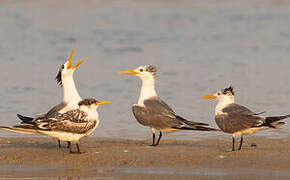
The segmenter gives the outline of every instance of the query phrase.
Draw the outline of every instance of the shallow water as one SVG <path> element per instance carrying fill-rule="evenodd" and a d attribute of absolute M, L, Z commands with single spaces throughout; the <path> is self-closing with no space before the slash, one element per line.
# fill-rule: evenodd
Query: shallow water
<path fill-rule="evenodd" d="M 185 168 L 150 168 L 116 167 L 102 168 L 82 169 L 80 175 L 76 176 L 73 174 L 80 169 L 68 169 L 60 167 L 54 168 L 45 167 L 41 166 L 10 166 L 0 166 L 2 175 L 2 176 L 6 178 L 0 178 L 1 179 L 44 179 L 48 178 L 53 179 L 84 179 L 88 180 L 97 178 L 104 179 L 130 179 L 134 177 L 138 179 L 150 179 L 158 177 L 173 179 L 179 178 L 186 179 L 194 178 L 197 179 L 206 179 L 214 177 L 220 179 L 224 179 L 225 178 L 229 179 L 258 178 L 268 179 L 287 178 L 290 176 L 290 173 L 286 171 L 273 170 L 259 169 L 243 169 L 207 168 L 197 168 L 193 169 Z"/>
<path fill-rule="evenodd" d="M 1 85 L 0 92 L 1 104 L 0 102 L 1 125 L 12 125 L 19 122 L 15 115 L 19 113 L 30 115 L 45 112 L 51 107 L 60 102 L 62 98 L 61 88 L 56 85 L 54 78 L 59 67 L 69 55 L 73 48 L 77 48 L 74 63 L 82 58 L 88 59 L 77 71 L 74 76 L 81 97 L 94 97 L 100 100 L 111 100 L 113 104 L 105 105 L 99 109 L 101 121 L 99 128 L 95 131 L 94 136 L 139 139 L 151 139 L 151 130 L 136 123 L 130 108 L 138 99 L 140 88 L 140 82 L 137 78 L 118 74 L 120 70 L 135 68 L 140 65 L 153 64 L 158 68 L 157 92 L 177 113 L 190 120 L 205 122 L 216 127 L 213 117 L 216 102 L 199 98 L 201 96 L 232 85 L 236 92 L 236 102 L 245 105 L 255 111 L 266 111 L 266 115 L 277 115 L 290 113 L 290 86 L 288 85 L 290 72 L 290 3 L 282 1 L 238 1 L 234 3 L 227 1 L 162 1 L 81 1 L 33 1 L 5 1 L 0 2 L 0 79 Z M 221 133 L 187 132 L 179 132 L 164 136 L 173 139 L 196 139 L 206 137 L 225 136 Z M 281 137 L 289 134 L 290 126 L 286 124 L 283 128 L 259 133 L 271 137 Z M 0 136 L 21 136 L 23 135 L 1 131 Z"/>

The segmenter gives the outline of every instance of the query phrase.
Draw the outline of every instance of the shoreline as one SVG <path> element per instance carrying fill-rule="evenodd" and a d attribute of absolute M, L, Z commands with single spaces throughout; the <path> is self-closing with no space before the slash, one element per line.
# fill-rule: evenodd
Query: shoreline
<path fill-rule="evenodd" d="M 39 177 L 61 177 L 65 176 L 90 177 L 120 177 L 129 178 L 137 177 L 144 178 L 152 176 L 173 177 L 205 177 L 212 176 L 221 177 L 242 176 L 271 178 L 276 177 L 290 177 L 290 138 L 276 139 L 270 139 L 262 137 L 249 137 L 245 138 L 245 145 L 241 151 L 230 152 L 231 146 L 231 139 L 207 139 L 195 141 L 187 141 L 167 140 L 161 141 L 160 145 L 156 147 L 149 147 L 150 141 L 103 138 L 86 138 L 81 141 L 80 146 L 82 154 L 69 154 L 68 149 L 65 148 L 65 143 L 62 143 L 63 149 L 58 149 L 57 143 L 54 139 L 42 137 L 32 138 L 11 138 L 1 137 L 0 142 L 0 178 Z M 254 143 L 258 145 L 255 148 L 250 145 Z"/>

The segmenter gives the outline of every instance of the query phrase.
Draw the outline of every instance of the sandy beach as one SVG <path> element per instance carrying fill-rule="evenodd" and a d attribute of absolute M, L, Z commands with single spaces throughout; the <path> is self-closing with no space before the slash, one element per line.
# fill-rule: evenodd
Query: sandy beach
<path fill-rule="evenodd" d="M 219 139 L 208 139 L 196 141 L 184 141 L 168 140 L 162 141 L 161 145 L 157 147 L 149 147 L 150 140 L 143 141 L 119 139 L 99 138 L 90 138 L 84 139 L 81 143 L 82 154 L 69 154 L 66 148 L 59 149 L 55 140 L 48 138 L 1 138 L 0 143 L 0 178 L 16 178 L 25 177 L 29 178 L 36 177 L 40 178 L 44 177 L 55 178 L 77 177 L 87 179 L 95 177 L 103 177 L 120 179 L 144 179 L 158 177 L 174 179 L 178 177 L 184 179 L 196 177 L 200 179 L 206 179 L 212 177 L 216 179 L 232 178 L 239 179 L 251 178 L 260 179 L 285 179 L 290 178 L 290 139 L 269 139 L 262 137 L 247 137 L 244 148 L 240 151 L 230 152 L 231 144 L 230 138 L 225 140 Z"/>

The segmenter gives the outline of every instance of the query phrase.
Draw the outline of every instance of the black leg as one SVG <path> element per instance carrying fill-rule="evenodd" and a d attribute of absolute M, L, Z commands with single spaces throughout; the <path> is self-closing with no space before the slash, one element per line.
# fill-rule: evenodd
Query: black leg
<path fill-rule="evenodd" d="M 70 151 L 68 152 L 72 153 L 76 153 L 72 150 L 72 146 L 70 146 L 69 149 Z"/>
<path fill-rule="evenodd" d="M 61 148 L 61 144 L 59 139 L 58 142 L 58 147 Z"/>
<path fill-rule="evenodd" d="M 71 146 L 71 142 L 69 140 L 67 143 L 67 148 L 70 148 Z"/>
<path fill-rule="evenodd" d="M 155 146 L 157 146 L 159 143 L 162 136 L 162 132 L 160 131 L 159 137 L 157 142 Z"/>
<path fill-rule="evenodd" d="M 70 153 L 73 154 L 81 154 L 79 146 L 79 143 L 76 143 L 77 151 L 73 151 L 72 149 L 72 145 L 70 145 L 69 150 L 70 148 Z"/>
<path fill-rule="evenodd" d="M 235 151 L 235 139 L 236 138 L 232 137 L 232 151 Z"/>
<path fill-rule="evenodd" d="M 79 145 L 80 144 L 76 143 L 77 149 L 77 153 L 80 154 L 81 153 L 80 150 Z"/>
<path fill-rule="evenodd" d="M 155 146 L 155 133 L 153 133 L 153 138 L 152 145 L 150 146 Z"/>
<path fill-rule="evenodd" d="M 243 136 L 241 136 L 239 148 L 238 150 L 241 150 L 243 142 Z"/>

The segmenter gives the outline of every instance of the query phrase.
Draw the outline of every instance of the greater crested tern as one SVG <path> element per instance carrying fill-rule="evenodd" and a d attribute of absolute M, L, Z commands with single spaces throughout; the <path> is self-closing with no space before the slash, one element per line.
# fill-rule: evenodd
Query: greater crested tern
<path fill-rule="evenodd" d="M 232 151 L 235 151 L 235 136 L 241 136 L 240 143 L 238 150 L 241 150 L 243 142 L 243 135 L 252 134 L 264 129 L 271 128 L 276 128 L 284 124 L 284 122 L 277 122 L 283 119 L 290 117 L 290 115 L 280 116 L 276 116 L 264 117 L 259 115 L 265 112 L 255 113 L 243 106 L 236 104 L 235 101 L 234 92 L 232 86 L 218 91 L 214 94 L 205 95 L 202 98 L 218 99 L 218 103 L 215 109 L 215 119 L 216 123 L 221 130 L 226 133 L 232 133 Z"/>
<path fill-rule="evenodd" d="M 43 119 L 40 121 L 31 121 L 30 123 L 18 125 L 11 127 L 0 126 L 1 129 L 3 129 L 15 132 L 25 133 L 29 133 L 34 132 L 56 138 L 61 141 L 66 141 L 70 143 L 72 142 L 76 142 L 77 151 L 76 152 L 72 150 L 72 146 L 69 146 L 70 150 L 70 153 L 80 153 L 79 140 L 83 137 L 89 136 L 97 127 L 99 123 L 99 119 L 97 109 L 100 105 L 112 103 L 108 101 L 98 101 L 92 98 L 88 99 L 81 100 L 78 104 L 78 108 L 64 113 L 58 113 L 48 118 Z"/>
<path fill-rule="evenodd" d="M 76 69 L 79 65 L 85 61 L 85 58 L 74 65 L 72 65 L 72 60 L 75 50 L 74 48 L 67 62 L 61 65 L 61 67 L 58 72 L 56 78 L 55 78 L 58 84 L 62 86 L 63 90 L 63 99 L 61 103 L 57 105 L 52 108 L 46 113 L 40 114 L 35 117 L 31 117 L 23 116 L 17 113 L 17 117 L 23 121 L 23 123 L 30 123 L 33 121 L 40 121 L 43 119 L 51 117 L 59 113 L 64 113 L 78 108 L 78 104 L 82 99 L 77 91 L 73 77 L 73 75 Z M 60 141 L 58 141 L 59 148 L 60 147 Z"/>
<path fill-rule="evenodd" d="M 204 126 L 208 126 L 208 124 L 190 121 L 187 120 L 178 115 L 163 101 L 157 96 L 155 89 L 156 71 L 156 67 L 149 65 L 141 66 L 134 70 L 130 70 L 120 71 L 120 74 L 136 75 L 138 77 L 142 80 L 142 86 L 138 102 L 138 104 L 134 104 L 132 108 L 135 117 L 139 123 L 145 126 L 149 126 L 151 128 L 153 136 L 153 141 L 152 146 L 157 146 L 162 136 L 162 132 L 167 133 L 173 132 L 179 130 L 188 130 L 211 131 L 216 131 L 216 129 Z M 159 132 L 159 137 L 156 144 L 155 141 L 155 132 L 157 129 Z"/>

